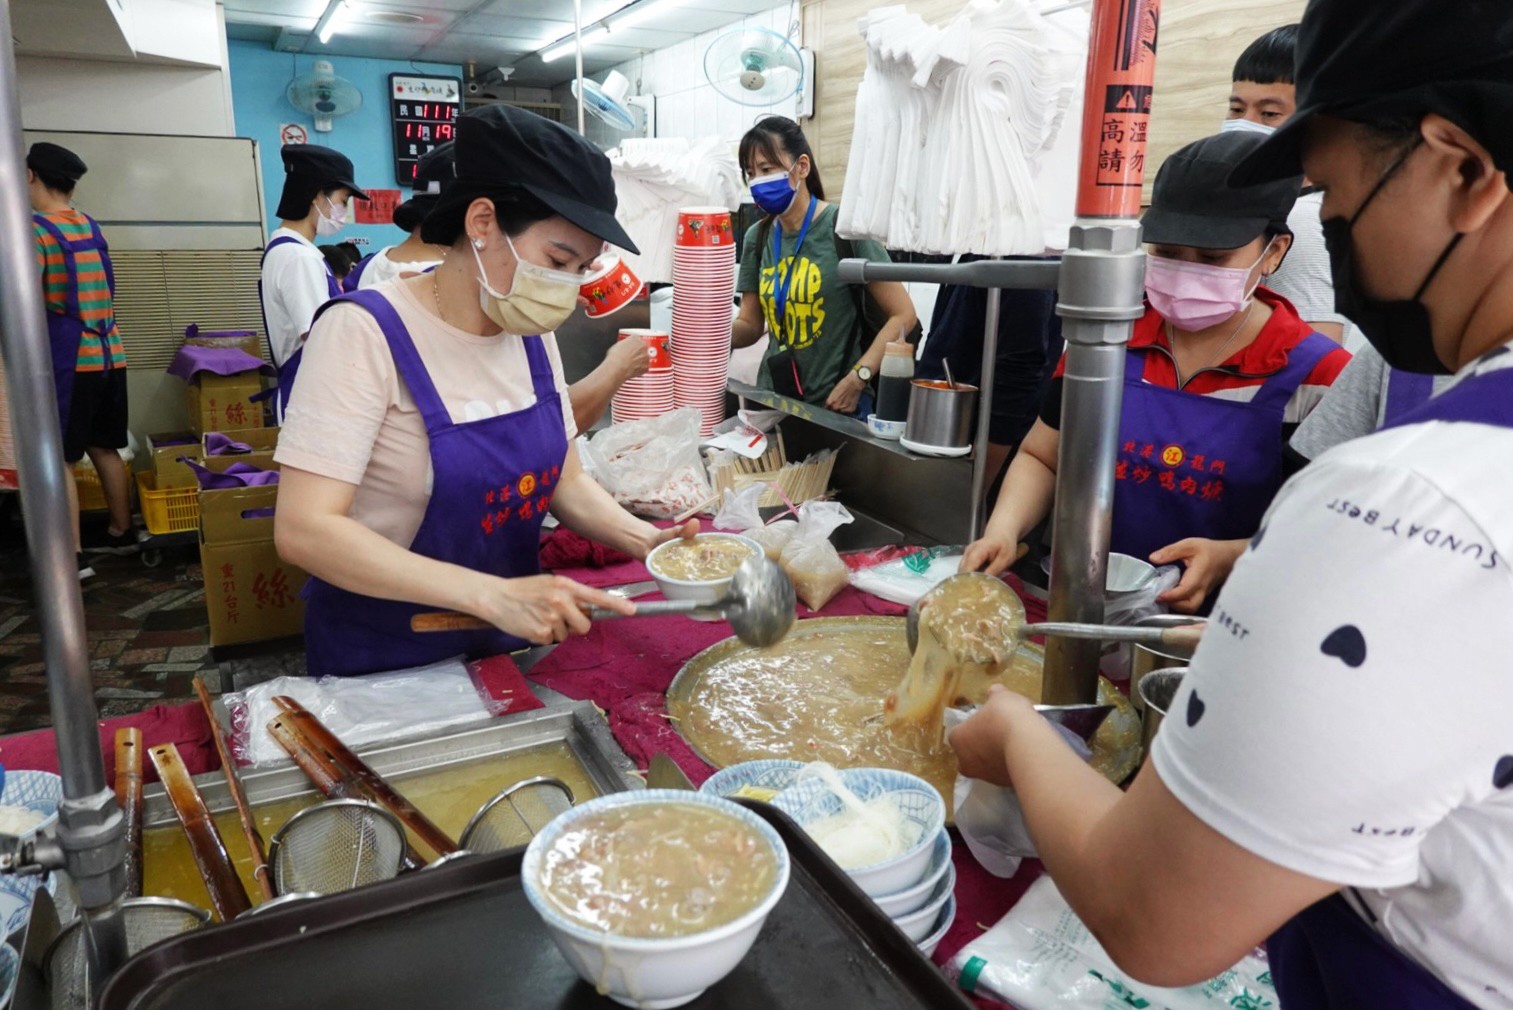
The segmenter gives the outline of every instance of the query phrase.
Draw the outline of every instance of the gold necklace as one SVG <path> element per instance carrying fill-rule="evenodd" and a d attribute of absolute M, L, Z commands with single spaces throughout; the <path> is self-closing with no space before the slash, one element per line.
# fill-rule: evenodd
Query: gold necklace
<path fill-rule="evenodd" d="M 1219 347 L 1213 356 L 1203 365 L 1196 369 L 1185 378 L 1177 361 L 1174 336 L 1175 329 L 1168 320 L 1166 324 L 1168 341 L 1172 348 L 1172 355 L 1174 367 L 1178 381 L 1178 389 L 1183 389 L 1189 379 L 1223 361 L 1223 353 L 1246 326 L 1255 309 L 1256 299 L 1252 298 L 1250 305 L 1239 325 Z"/>
<path fill-rule="evenodd" d="M 433 270 L 431 275 L 433 280 L 433 296 L 437 313 L 443 323 L 447 322 L 439 294 L 439 272 Z"/>

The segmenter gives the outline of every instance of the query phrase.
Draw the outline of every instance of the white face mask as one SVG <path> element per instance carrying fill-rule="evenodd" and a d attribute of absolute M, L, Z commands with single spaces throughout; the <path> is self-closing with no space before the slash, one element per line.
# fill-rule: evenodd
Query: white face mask
<path fill-rule="evenodd" d="M 569 318 L 576 306 L 584 276 L 576 273 L 546 268 L 524 261 L 518 254 L 507 234 L 505 240 L 517 263 L 509 292 L 501 293 L 491 286 L 476 244 L 470 244 L 479 270 L 479 305 L 491 320 L 505 331 L 517 335 L 534 335 L 553 331 Z"/>
<path fill-rule="evenodd" d="M 1225 119 L 1221 126 L 1221 133 L 1242 132 L 1240 133 L 1253 133 L 1265 136 L 1269 136 L 1275 132 L 1276 128 L 1247 119 L 1242 118 L 1238 119 Z"/>
<path fill-rule="evenodd" d="M 330 211 L 329 215 L 320 209 L 319 203 L 315 204 L 318 217 L 316 224 L 316 234 L 323 237 L 332 235 L 339 231 L 347 224 L 348 205 L 337 205 L 327 196 L 326 201 Z"/>

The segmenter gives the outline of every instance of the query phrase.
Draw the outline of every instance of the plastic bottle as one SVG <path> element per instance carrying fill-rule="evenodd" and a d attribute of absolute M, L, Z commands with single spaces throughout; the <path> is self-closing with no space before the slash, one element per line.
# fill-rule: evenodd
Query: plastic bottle
<path fill-rule="evenodd" d="M 889 342 L 885 347 L 878 385 L 877 417 L 884 421 L 904 422 L 907 418 L 912 381 L 914 374 L 914 347 L 906 342 Z"/>

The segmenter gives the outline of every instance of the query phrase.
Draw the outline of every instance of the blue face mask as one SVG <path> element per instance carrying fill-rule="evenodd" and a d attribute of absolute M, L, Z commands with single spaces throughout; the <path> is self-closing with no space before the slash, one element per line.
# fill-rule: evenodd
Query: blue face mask
<path fill-rule="evenodd" d="M 771 215 L 781 215 L 789 209 L 797 196 L 797 190 L 790 180 L 788 170 L 750 180 L 750 189 L 754 203 L 764 212 Z"/>

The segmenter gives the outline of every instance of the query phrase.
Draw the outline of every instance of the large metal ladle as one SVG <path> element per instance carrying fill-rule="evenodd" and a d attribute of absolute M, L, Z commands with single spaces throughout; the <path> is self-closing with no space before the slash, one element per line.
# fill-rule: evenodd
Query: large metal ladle
<path fill-rule="evenodd" d="M 1025 623 L 1024 603 L 1011 588 L 1000 580 L 982 573 L 961 573 L 944 580 L 910 606 L 906 620 L 906 632 L 911 655 L 918 646 L 921 607 L 932 602 L 951 584 L 970 579 L 991 581 L 1001 588 L 1007 600 L 1011 599 L 1017 615 L 1007 622 L 1010 646 L 1037 635 L 1089 640 L 1128 642 L 1156 647 L 1176 655 L 1190 657 L 1200 642 L 1206 623 L 1199 618 L 1185 624 L 1166 626 L 1121 626 L 1058 622 Z"/>
<path fill-rule="evenodd" d="M 659 616 L 671 614 L 713 616 L 729 622 L 738 637 L 747 644 L 758 647 L 770 646 L 785 637 L 795 621 L 796 595 L 792 582 L 779 565 L 763 556 L 746 560 L 736 571 L 725 594 L 713 604 L 690 600 L 666 600 L 637 603 L 635 614 L 626 615 L 600 607 L 587 608 L 586 612 L 592 620 Z M 490 623 L 471 615 L 447 612 L 420 613 L 411 618 L 411 630 L 418 633 L 485 629 L 492 627 Z"/>

